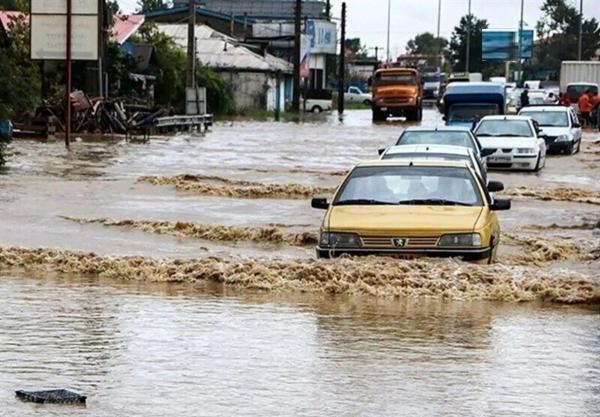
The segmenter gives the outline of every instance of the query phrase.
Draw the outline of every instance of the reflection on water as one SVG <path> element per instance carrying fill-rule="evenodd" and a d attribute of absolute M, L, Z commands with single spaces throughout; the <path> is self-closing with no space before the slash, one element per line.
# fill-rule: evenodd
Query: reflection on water
<path fill-rule="evenodd" d="M 357 298 L 226 293 L 220 286 L 201 287 L 162 284 L 118 283 L 71 276 L 36 277 L 15 270 L 0 277 L 0 414 L 14 416 L 116 416 L 179 416 L 354 415 L 391 416 L 395 415 L 596 416 L 600 414 L 598 379 L 600 372 L 600 312 L 576 307 L 519 306 L 488 303 L 454 303 L 424 300 L 379 302 Z M 35 406 L 14 399 L 14 389 L 68 387 L 89 394 L 87 408 Z"/>

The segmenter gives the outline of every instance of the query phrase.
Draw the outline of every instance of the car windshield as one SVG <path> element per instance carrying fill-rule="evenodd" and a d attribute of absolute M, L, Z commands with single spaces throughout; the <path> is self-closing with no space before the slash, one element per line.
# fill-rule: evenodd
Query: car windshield
<path fill-rule="evenodd" d="M 375 74 L 375 85 L 416 85 L 417 83 L 415 74 L 410 72 L 383 72 Z"/>
<path fill-rule="evenodd" d="M 537 122 L 540 126 L 547 127 L 568 127 L 568 116 L 566 111 L 529 111 L 525 111 L 519 114 L 530 117 Z"/>
<path fill-rule="evenodd" d="M 567 87 L 567 93 L 571 102 L 574 103 L 578 102 L 580 97 L 585 91 L 589 91 L 591 93 L 598 93 L 598 88 L 593 85 L 587 85 L 571 85 Z"/>
<path fill-rule="evenodd" d="M 465 161 L 470 162 L 469 156 L 463 155 L 450 154 L 438 153 L 386 153 L 381 159 L 388 160 L 412 160 L 416 159 L 421 160 L 435 160 L 458 161 Z"/>
<path fill-rule="evenodd" d="M 483 120 L 477 128 L 474 134 L 478 137 L 533 137 L 533 132 L 528 121 L 524 120 Z"/>
<path fill-rule="evenodd" d="M 478 150 L 468 131 L 447 131 L 442 130 L 438 131 L 404 131 L 395 145 L 417 145 L 421 144 L 428 145 L 450 145 L 470 148 L 477 152 Z"/>
<path fill-rule="evenodd" d="M 433 82 L 440 82 L 441 80 L 441 76 L 439 75 L 424 75 L 422 79 L 423 79 L 423 82 L 428 82 L 426 83 Z"/>
<path fill-rule="evenodd" d="M 350 175 L 343 185 L 333 204 L 338 205 L 395 205 L 399 204 L 420 205 L 440 205 L 481 206 L 482 202 L 480 194 L 470 171 L 465 168 L 443 167 L 384 166 L 375 167 L 357 167 Z"/>
<path fill-rule="evenodd" d="M 494 104 L 458 104 L 451 106 L 448 117 L 448 121 L 465 121 L 469 122 L 478 121 L 485 116 L 498 114 L 498 106 Z"/>

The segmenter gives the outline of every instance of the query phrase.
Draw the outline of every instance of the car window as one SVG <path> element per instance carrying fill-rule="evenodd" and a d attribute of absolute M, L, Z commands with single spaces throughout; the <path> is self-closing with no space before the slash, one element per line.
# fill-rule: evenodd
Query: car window
<path fill-rule="evenodd" d="M 575 113 L 571 108 L 569 111 L 571 119 L 571 123 L 572 125 L 579 124 L 579 121 Z"/>
<path fill-rule="evenodd" d="M 355 93 L 358 94 L 359 92 L 357 88 L 353 87 L 351 87 L 350 90 L 351 93 Z"/>
<path fill-rule="evenodd" d="M 475 131 L 475 135 L 479 137 L 498 137 L 502 136 L 517 137 L 533 137 L 534 135 L 529 122 L 525 120 L 482 120 Z"/>
<path fill-rule="evenodd" d="M 402 73 L 386 72 L 381 73 L 376 73 L 374 81 L 375 85 L 416 85 L 417 81 L 416 74 L 407 72 Z"/>
<path fill-rule="evenodd" d="M 448 116 L 448 121 L 478 121 L 485 116 L 499 114 L 498 106 L 494 104 L 457 104 L 451 106 Z"/>
<path fill-rule="evenodd" d="M 421 204 L 425 205 L 454 203 L 462 205 L 481 206 L 482 202 L 481 196 L 471 172 L 465 168 L 396 166 L 386 167 L 361 167 L 354 169 L 342 186 L 335 200 L 333 205 L 374 203 L 393 204 Z"/>
<path fill-rule="evenodd" d="M 473 149 L 478 152 L 478 149 L 468 131 L 445 131 L 404 131 L 395 145 L 415 145 L 419 144 L 442 145 L 449 145 L 465 147 Z"/>
<path fill-rule="evenodd" d="M 540 126 L 544 127 L 568 127 L 569 123 L 567 111 L 524 111 L 519 114 L 530 117 L 537 122 Z"/>

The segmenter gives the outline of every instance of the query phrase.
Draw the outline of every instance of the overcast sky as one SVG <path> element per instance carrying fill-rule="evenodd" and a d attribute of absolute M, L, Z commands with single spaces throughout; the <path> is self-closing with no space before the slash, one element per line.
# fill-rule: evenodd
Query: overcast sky
<path fill-rule="evenodd" d="M 438 0 L 391 0 L 391 34 L 390 47 L 392 57 L 404 52 L 407 41 L 419 33 L 427 31 L 435 34 L 437 30 L 437 20 Z M 386 48 L 387 26 L 387 8 L 388 0 L 346 0 L 348 11 L 347 37 L 360 37 L 365 46 Z M 517 29 L 520 12 L 520 0 L 472 0 L 472 13 L 479 18 L 487 19 L 491 28 L 506 29 Z M 442 0 L 441 35 L 449 38 L 453 29 L 458 23 L 461 17 L 467 13 L 469 0 Z M 540 10 L 543 0 L 524 0 L 525 4 L 524 21 L 533 28 L 541 14 Z M 584 0 L 584 14 L 585 18 L 594 17 L 600 21 L 600 0 Z M 136 7 L 136 0 L 118 0 L 124 12 L 132 12 Z M 340 17 L 342 0 L 331 0 L 334 16 Z M 567 0 L 578 7 L 579 0 Z"/>
<path fill-rule="evenodd" d="M 438 0 L 391 0 L 391 26 L 390 47 L 392 57 L 404 52 L 407 41 L 419 33 L 427 31 L 435 34 L 437 30 Z M 370 47 L 386 47 L 387 29 L 387 8 L 388 0 L 346 0 L 348 19 L 348 37 L 360 37 L 363 43 Z M 490 28 L 513 29 L 517 28 L 520 16 L 520 0 L 472 0 L 472 13 L 478 17 L 488 20 Z M 441 35 L 449 38 L 454 28 L 458 23 L 461 16 L 467 14 L 468 6 L 468 0 L 442 0 L 441 29 Z M 525 5 L 524 14 L 525 23 L 534 27 L 541 14 L 540 10 L 543 0 L 524 0 Z M 584 16 L 587 18 L 594 17 L 600 21 L 600 0 L 584 0 Z M 331 0 L 334 16 L 340 16 L 342 0 Z M 569 0 L 571 4 L 579 6 L 579 0 Z"/>

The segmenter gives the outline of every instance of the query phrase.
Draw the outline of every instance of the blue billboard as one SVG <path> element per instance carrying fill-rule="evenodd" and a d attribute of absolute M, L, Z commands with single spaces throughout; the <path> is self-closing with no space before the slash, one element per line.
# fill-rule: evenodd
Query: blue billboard
<path fill-rule="evenodd" d="M 482 59 L 486 61 L 491 61 L 495 60 L 502 61 L 511 61 L 517 59 L 519 46 L 518 31 L 487 30 L 483 30 L 482 39 Z M 521 59 L 529 59 L 533 57 L 533 48 L 534 34 L 533 30 L 522 30 L 522 40 Z"/>

